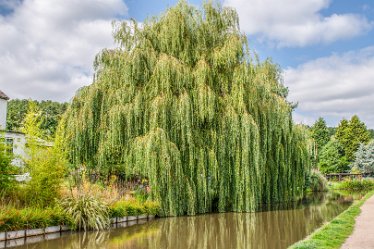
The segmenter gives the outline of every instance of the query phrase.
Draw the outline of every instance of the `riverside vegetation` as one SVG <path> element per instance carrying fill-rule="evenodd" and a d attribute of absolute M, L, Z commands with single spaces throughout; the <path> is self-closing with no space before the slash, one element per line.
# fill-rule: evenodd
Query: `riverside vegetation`
<path fill-rule="evenodd" d="M 0 173 L 1 178 L 0 201 L 0 231 L 39 228 L 58 225 L 67 225 L 74 229 L 84 230 L 91 229 L 103 229 L 109 226 L 109 219 L 113 217 L 134 216 L 142 214 L 157 215 L 160 204 L 147 200 L 145 196 L 120 194 L 116 186 L 104 186 L 99 183 L 90 183 L 84 173 L 77 174 L 69 170 L 69 164 L 59 146 L 61 137 L 56 135 L 55 147 L 45 147 L 39 138 L 41 133 L 38 118 L 40 114 L 36 105 L 31 103 L 23 125 L 27 140 L 27 149 L 28 157 L 24 158 L 26 170 L 30 173 L 31 179 L 24 183 L 17 183 L 10 173 L 17 173 L 17 168 L 10 165 L 12 158 L 7 152 L 7 148 L 0 148 Z M 5 146 L 4 140 L 0 145 Z"/>

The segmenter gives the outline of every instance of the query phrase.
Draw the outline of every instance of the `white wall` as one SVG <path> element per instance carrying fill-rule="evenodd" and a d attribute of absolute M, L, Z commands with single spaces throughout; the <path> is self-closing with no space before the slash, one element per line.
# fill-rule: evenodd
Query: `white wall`
<path fill-rule="evenodd" d="M 0 130 L 5 130 L 6 128 L 6 124 L 7 108 L 7 101 L 3 99 L 0 99 Z"/>
<path fill-rule="evenodd" d="M 13 153 L 15 157 L 12 163 L 13 165 L 18 166 L 22 166 L 23 164 L 23 158 L 24 160 L 27 156 L 25 152 L 26 140 L 25 136 L 23 133 L 13 132 L 5 132 L 5 138 L 8 139 L 12 139 L 13 141 Z"/>

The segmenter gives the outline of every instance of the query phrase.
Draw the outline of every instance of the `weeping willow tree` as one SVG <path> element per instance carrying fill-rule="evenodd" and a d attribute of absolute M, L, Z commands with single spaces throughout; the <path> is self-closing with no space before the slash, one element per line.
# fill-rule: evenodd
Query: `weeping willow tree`
<path fill-rule="evenodd" d="M 278 67 L 268 61 L 259 63 L 249 51 L 245 35 L 240 32 L 237 13 L 233 10 L 207 2 L 200 11 L 184 2 L 180 1 L 177 5 L 159 17 L 151 19 L 140 25 L 135 22 L 125 22 L 114 25 L 114 38 L 119 48 L 103 50 L 97 57 L 94 64 L 96 71 L 93 84 L 78 91 L 65 115 L 62 124 L 70 159 L 74 164 L 83 164 L 91 170 L 103 173 L 118 169 L 128 176 L 140 175 L 149 179 L 152 199 L 160 201 L 163 215 L 168 216 L 203 213 L 213 211 L 253 211 L 266 204 L 296 199 L 302 195 L 306 176 L 310 167 L 310 141 L 303 128 L 292 124 L 292 107 L 286 99 L 287 91 L 280 80 Z"/>

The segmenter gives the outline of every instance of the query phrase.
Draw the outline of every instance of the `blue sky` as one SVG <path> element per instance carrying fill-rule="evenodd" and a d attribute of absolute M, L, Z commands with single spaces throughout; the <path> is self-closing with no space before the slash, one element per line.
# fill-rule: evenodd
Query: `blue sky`
<path fill-rule="evenodd" d="M 239 15 L 242 32 L 247 34 L 251 49 L 257 52 L 262 60 L 270 56 L 283 69 L 284 83 L 290 90 L 289 100 L 300 103 L 293 118 L 298 122 L 310 124 L 320 116 L 325 117 L 329 125 L 335 125 L 343 118 L 348 118 L 357 113 L 370 127 L 374 129 L 374 51 L 374 1 L 353 0 L 221 0 L 222 5 L 236 8 Z M 168 0 L 60 0 L 48 1 L 42 0 L 0 0 L 0 88 L 13 98 L 51 99 L 61 101 L 69 101 L 77 89 L 92 82 L 92 62 L 95 55 L 103 48 L 115 46 L 111 37 L 111 21 L 134 19 L 142 23 L 146 17 L 158 15 L 178 1 Z M 191 0 L 188 2 L 199 7 L 203 1 Z"/>

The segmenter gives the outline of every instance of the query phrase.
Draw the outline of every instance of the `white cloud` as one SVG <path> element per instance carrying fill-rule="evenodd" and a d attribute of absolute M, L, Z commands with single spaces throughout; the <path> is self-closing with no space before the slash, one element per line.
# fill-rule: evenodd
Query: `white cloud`
<path fill-rule="evenodd" d="M 374 26 L 365 17 L 352 14 L 333 14 L 329 16 L 323 16 L 320 11 L 329 7 L 330 0 L 304 0 L 300 1 L 290 0 L 224 0 L 224 5 L 233 7 L 237 10 L 239 15 L 241 28 L 250 35 L 257 35 L 262 40 L 270 43 L 274 43 L 278 46 L 304 46 L 312 44 L 328 43 L 357 36 L 371 29 Z"/>
<path fill-rule="evenodd" d="M 14 11 L 8 16 L 0 16 L 0 89 L 7 93 L 12 98 L 52 99 L 62 101 L 67 101 L 73 96 L 75 91 L 82 86 L 91 83 L 93 74 L 92 63 L 95 56 L 101 49 L 114 46 L 112 35 L 111 21 L 116 18 L 127 14 L 127 8 L 122 0 L 56 0 L 52 1 L 46 0 L 25 0 L 15 5 L 8 5 Z"/>
<path fill-rule="evenodd" d="M 284 73 L 284 82 L 289 88 L 290 92 L 289 99 L 294 102 L 299 102 L 296 119 L 299 121 L 306 117 L 314 117 L 323 116 L 336 123 L 343 118 L 349 118 L 353 115 L 356 114 L 372 128 L 374 127 L 374 46 L 360 50 L 348 52 L 343 54 L 337 54 L 327 57 L 317 59 L 298 66 L 299 67 L 286 69 Z M 311 123 L 311 118 L 306 122 Z"/>

